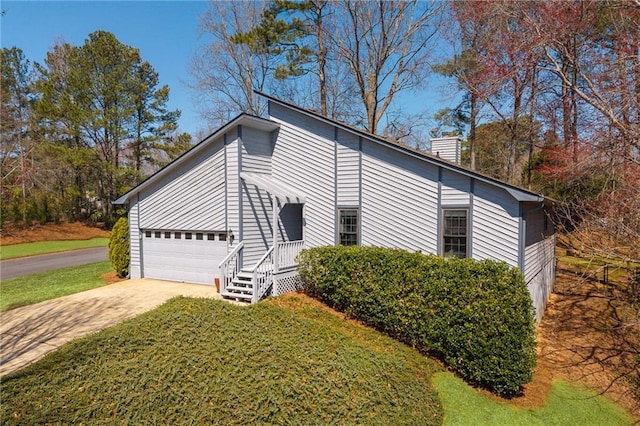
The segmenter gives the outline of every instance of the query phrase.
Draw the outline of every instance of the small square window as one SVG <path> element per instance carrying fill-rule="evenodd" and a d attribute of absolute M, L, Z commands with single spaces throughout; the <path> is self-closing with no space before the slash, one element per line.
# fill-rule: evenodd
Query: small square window
<path fill-rule="evenodd" d="M 152 233 L 150 232 L 152 231 L 145 231 L 145 237 L 147 238 L 151 238 Z"/>
<path fill-rule="evenodd" d="M 219 241 L 226 241 L 227 239 L 227 233 L 219 233 L 218 235 Z"/>
<path fill-rule="evenodd" d="M 192 233 L 187 232 L 186 234 L 185 232 L 185 239 L 187 240 L 191 240 L 192 238 Z"/>
<path fill-rule="evenodd" d="M 174 238 L 179 240 L 180 238 L 181 240 L 181 232 L 175 232 L 174 234 Z"/>
<path fill-rule="evenodd" d="M 213 233 L 208 233 L 207 236 L 207 240 L 212 241 L 216 240 L 215 239 L 215 234 Z"/>
<path fill-rule="evenodd" d="M 161 238 L 161 232 L 159 231 L 155 231 L 155 238 Z"/>
<path fill-rule="evenodd" d="M 196 233 L 196 240 L 203 240 L 203 233 Z"/>
<path fill-rule="evenodd" d="M 164 234 L 164 238 L 166 239 L 170 239 L 171 237 L 171 232 L 165 232 Z"/>

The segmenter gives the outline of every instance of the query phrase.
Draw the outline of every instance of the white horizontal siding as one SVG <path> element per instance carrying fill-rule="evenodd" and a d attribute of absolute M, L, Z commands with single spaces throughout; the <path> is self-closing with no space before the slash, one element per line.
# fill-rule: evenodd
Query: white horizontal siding
<path fill-rule="evenodd" d="M 244 244 L 243 255 L 243 265 L 245 268 L 253 266 L 266 252 L 272 244 L 273 232 L 271 224 L 272 211 L 270 195 L 265 191 L 259 189 L 254 185 L 243 183 L 243 239 Z"/>
<path fill-rule="evenodd" d="M 235 239 L 234 244 L 236 244 L 242 239 L 242 235 L 240 227 L 240 188 L 239 163 L 240 159 L 239 154 L 239 144 L 236 132 L 227 135 L 225 148 L 226 156 L 226 197 L 227 231 L 231 231 L 234 235 Z"/>
<path fill-rule="evenodd" d="M 337 171 L 336 169 L 337 201 L 338 205 L 359 205 L 360 199 L 359 189 L 360 169 L 359 136 L 340 130 L 338 132 L 336 152 L 337 157 L 336 161 Z"/>
<path fill-rule="evenodd" d="M 519 267 L 519 204 L 504 190 L 480 181 L 476 180 L 474 188 L 472 228 L 472 257 L 479 260 L 488 259 L 502 260 L 515 267 Z"/>
<path fill-rule="evenodd" d="M 361 240 L 363 245 L 370 245 L 401 248 L 409 250 L 420 250 L 426 253 L 435 253 L 437 249 L 437 167 L 366 140 L 363 142 L 362 173 L 362 231 Z"/>
<path fill-rule="evenodd" d="M 460 163 L 460 140 L 456 137 L 451 137 L 449 138 L 436 138 L 431 140 L 431 151 L 433 155 L 436 155 L 443 159 L 456 163 Z"/>
<path fill-rule="evenodd" d="M 307 117 L 299 113 L 281 107 L 272 103 L 270 112 L 273 120 L 282 124 L 280 129 L 272 160 L 274 178 L 283 181 L 306 196 L 304 230 L 305 243 L 308 248 L 335 244 L 335 176 L 333 127 Z"/>
<path fill-rule="evenodd" d="M 242 134 L 241 138 L 242 142 L 242 171 L 247 172 L 271 174 L 271 158 L 272 152 L 271 133 L 243 126 L 241 130 Z"/>
<path fill-rule="evenodd" d="M 544 229 L 544 223 L 545 211 L 539 208 L 535 208 L 526 214 L 525 227 L 526 225 L 525 242 L 524 276 L 536 311 L 537 320 L 539 321 L 544 311 L 550 292 L 552 291 L 555 277 L 555 237 L 552 233 L 552 229 Z"/>
<path fill-rule="evenodd" d="M 242 213 L 242 239 L 244 246 L 242 259 L 244 268 L 251 268 L 266 252 L 272 244 L 272 236 L 271 219 L 272 213 L 270 196 L 266 191 L 262 190 L 251 184 L 247 184 L 240 180 L 241 187 Z M 272 166 L 271 156 L 272 152 L 271 133 L 243 126 L 241 130 L 241 151 L 240 172 L 271 174 Z"/>
<path fill-rule="evenodd" d="M 466 176 L 447 169 L 442 169 L 441 202 L 443 206 L 450 205 L 468 205 L 470 201 L 470 178 Z"/>
<path fill-rule="evenodd" d="M 535 209 L 526 214 L 525 256 L 524 263 L 524 275 L 527 282 L 530 280 L 544 268 L 547 263 L 554 260 L 554 250 L 553 239 L 549 237 L 549 231 L 544 229 L 544 218 L 545 212 L 541 209 Z"/>
<path fill-rule="evenodd" d="M 207 230 L 214 230 L 225 229 L 224 153 L 221 142 L 214 147 L 205 160 L 186 169 L 182 169 L 182 174 L 174 173 L 162 188 L 141 199 L 140 204 L 140 229 Z"/>
<path fill-rule="evenodd" d="M 138 216 L 139 208 L 139 203 L 133 199 L 129 209 L 128 220 L 130 232 L 130 259 L 129 272 L 130 278 L 136 279 L 141 277 L 141 261 L 140 238 L 139 220 Z"/>
<path fill-rule="evenodd" d="M 553 289 L 555 277 L 555 258 L 551 258 L 540 264 L 540 269 L 533 276 L 526 280 L 528 289 L 532 299 L 536 312 L 536 320 L 539 322 L 544 312 L 549 295 Z M 555 235 L 547 238 L 544 242 L 542 250 L 546 252 L 553 252 L 555 245 Z"/>

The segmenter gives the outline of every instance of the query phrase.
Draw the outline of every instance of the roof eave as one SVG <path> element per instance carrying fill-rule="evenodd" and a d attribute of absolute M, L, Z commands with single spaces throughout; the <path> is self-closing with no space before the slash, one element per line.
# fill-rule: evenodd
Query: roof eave
<path fill-rule="evenodd" d="M 545 201 L 545 197 L 541 195 L 525 192 L 512 187 L 505 187 L 506 191 L 516 200 L 520 202 L 533 202 L 542 203 Z"/>

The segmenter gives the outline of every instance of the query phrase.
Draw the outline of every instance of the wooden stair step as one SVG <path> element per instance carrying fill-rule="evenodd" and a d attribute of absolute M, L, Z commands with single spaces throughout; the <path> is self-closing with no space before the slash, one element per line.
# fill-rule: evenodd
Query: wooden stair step
<path fill-rule="evenodd" d="M 233 285 L 229 285 L 226 287 L 226 291 L 229 292 L 249 292 L 253 293 L 253 287 L 237 286 Z"/>
<path fill-rule="evenodd" d="M 248 271 L 240 271 L 236 276 L 236 278 L 244 280 L 252 280 L 253 278 L 253 273 Z"/>
<path fill-rule="evenodd" d="M 223 292 L 221 295 L 222 297 L 234 299 L 241 299 L 245 300 L 250 301 L 252 300 L 253 296 L 252 294 L 239 293 L 227 292 Z"/>

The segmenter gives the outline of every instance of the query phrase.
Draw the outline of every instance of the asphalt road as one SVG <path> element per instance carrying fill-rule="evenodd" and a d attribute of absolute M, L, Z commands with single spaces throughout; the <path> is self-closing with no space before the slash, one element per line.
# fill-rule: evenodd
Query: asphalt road
<path fill-rule="evenodd" d="M 85 264 L 108 260 L 107 247 L 99 247 L 62 252 L 0 261 L 0 279 L 6 279 L 39 272 L 73 266 L 83 265 Z"/>

